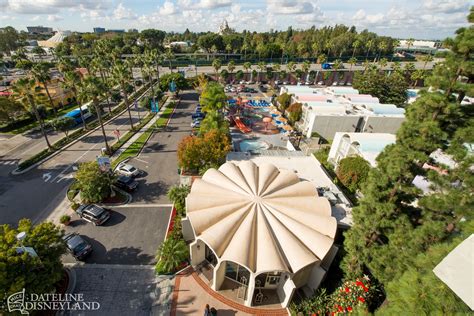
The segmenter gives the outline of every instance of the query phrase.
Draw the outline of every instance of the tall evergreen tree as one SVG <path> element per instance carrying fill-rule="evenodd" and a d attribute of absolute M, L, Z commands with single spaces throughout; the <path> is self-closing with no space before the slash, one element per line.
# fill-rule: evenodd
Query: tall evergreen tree
<path fill-rule="evenodd" d="M 474 185 L 471 167 L 474 162 L 472 154 L 467 153 L 474 142 L 473 119 L 468 107 L 460 105 L 462 94 L 472 96 L 473 63 L 471 57 L 474 51 L 473 34 L 473 26 L 458 31 L 455 39 L 449 41 L 452 45 L 452 52 L 444 63 L 438 65 L 428 81 L 433 88 L 430 92 L 425 92 L 412 104 L 407 108 L 406 120 L 398 132 L 396 143 L 387 147 L 377 158 L 377 168 L 372 169 L 362 192 L 364 196 L 353 212 L 354 222 L 353 226 L 345 235 L 345 248 L 347 252 L 343 265 L 346 275 L 350 276 L 368 272 L 388 286 L 388 304 L 394 294 L 394 304 L 403 304 L 400 295 L 394 288 L 409 284 L 413 287 L 412 292 L 421 293 L 428 271 L 418 272 L 416 268 L 424 261 L 423 254 L 433 250 L 437 245 L 448 241 L 464 227 L 463 222 L 471 223 L 474 204 Z M 450 167 L 440 166 L 442 172 L 428 171 L 422 168 L 425 162 L 430 162 L 430 154 L 438 148 L 451 155 L 456 164 Z M 417 175 L 426 176 L 432 185 L 430 194 L 424 194 L 411 183 Z M 446 303 L 444 310 L 449 314 L 461 311 Z M 427 297 L 418 296 L 419 303 L 429 304 Z"/>

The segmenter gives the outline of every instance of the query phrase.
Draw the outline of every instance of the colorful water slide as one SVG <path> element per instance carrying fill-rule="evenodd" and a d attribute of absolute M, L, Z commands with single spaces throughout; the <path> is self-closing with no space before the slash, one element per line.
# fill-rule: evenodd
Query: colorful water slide
<path fill-rule="evenodd" d="M 248 133 L 252 131 L 251 129 L 242 122 L 238 116 L 234 116 L 233 118 L 236 125 L 242 133 Z"/>

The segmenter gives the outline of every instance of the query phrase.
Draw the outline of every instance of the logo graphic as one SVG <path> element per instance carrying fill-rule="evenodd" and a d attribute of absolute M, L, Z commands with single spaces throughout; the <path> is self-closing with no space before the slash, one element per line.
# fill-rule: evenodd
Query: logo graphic
<path fill-rule="evenodd" d="M 29 312 L 25 310 L 24 304 L 25 298 L 25 288 L 21 291 L 13 294 L 9 296 L 7 300 L 8 310 L 10 312 L 16 311 L 20 311 L 21 314 L 27 315 L 30 313 Z"/>

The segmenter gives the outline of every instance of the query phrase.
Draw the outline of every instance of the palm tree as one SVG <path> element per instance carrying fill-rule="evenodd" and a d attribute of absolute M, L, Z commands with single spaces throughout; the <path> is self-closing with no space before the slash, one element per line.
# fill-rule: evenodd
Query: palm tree
<path fill-rule="evenodd" d="M 432 62 L 433 60 L 433 56 L 431 55 L 427 55 L 423 57 L 422 60 L 424 61 L 423 70 L 424 71 L 426 67 L 428 62 Z"/>
<path fill-rule="evenodd" d="M 361 42 L 359 40 L 355 40 L 352 44 L 353 49 L 352 56 L 353 58 L 355 55 L 355 53 L 357 49 L 361 46 Z"/>
<path fill-rule="evenodd" d="M 172 69 L 172 60 L 174 57 L 174 55 L 170 48 L 166 51 L 165 56 L 165 58 L 168 60 L 170 72 L 172 73 L 173 72 Z"/>
<path fill-rule="evenodd" d="M 145 78 L 148 78 L 149 83 L 152 93 L 153 97 L 155 97 L 155 94 L 153 84 L 153 74 L 155 70 L 152 66 L 145 61 L 143 69 L 143 73 Z"/>
<path fill-rule="evenodd" d="M 78 96 L 82 103 L 87 102 L 87 100 L 92 100 L 92 104 L 93 104 L 96 111 L 99 123 L 100 124 L 106 148 L 107 153 L 110 153 L 110 148 L 108 144 L 107 138 L 102 120 L 102 110 L 100 107 L 100 103 L 99 98 L 105 94 L 106 90 L 106 86 L 99 78 L 92 76 L 88 76 L 83 80 L 79 86 L 78 92 Z"/>
<path fill-rule="evenodd" d="M 367 52 L 366 59 L 368 58 L 369 54 L 369 53 L 371 49 L 374 44 L 374 41 L 372 40 L 368 40 L 366 44 Z"/>
<path fill-rule="evenodd" d="M 125 64 L 128 68 L 130 72 L 132 81 L 133 81 L 133 68 L 135 65 L 135 59 L 132 57 L 125 60 Z M 134 81 L 132 84 L 135 94 L 137 91 L 136 86 Z"/>
<path fill-rule="evenodd" d="M 291 61 L 286 64 L 286 68 L 288 72 L 288 81 L 290 81 L 291 75 L 296 69 L 296 64 L 292 61 Z"/>
<path fill-rule="evenodd" d="M 424 79 L 425 75 L 425 71 L 419 69 L 412 72 L 411 77 L 413 83 L 413 87 L 416 88 L 418 84 L 419 80 L 420 80 Z"/>
<path fill-rule="evenodd" d="M 63 80 L 62 84 L 61 84 L 63 88 L 68 89 L 72 92 L 75 98 L 78 103 L 80 112 L 81 119 L 83 124 L 83 127 L 86 131 L 87 127 L 84 117 L 83 112 L 81 105 L 78 99 L 77 89 L 79 84 L 80 84 L 80 78 L 77 72 L 73 71 L 67 71 L 63 76 Z"/>
<path fill-rule="evenodd" d="M 385 58 L 383 58 L 379 60 L 378 63 L 382 71 L 387 65 L 388 63 L 388 60 Z"/>
<path fill-rule="evenodd" d="M 248 73 L 251 68 L 251 66 L 252 66 L 250 62 L 245 62 L 243 65 L 243 67 L 247 73 Z M 250 76 L 249 77 L 250 79 Z"/>
<path fill-rule="evenodd" d="M 92 70 L 96 73 L 98 72 L 102 81 L 102 82 L 105 87 L 107 86 L 105 74 L 104 70 L 107 66 L 104 60 L 100 57 L 94 57 L 91 63 Z M 106 93 L 106 99 L 109 110 L 110 113 L 111 111 L 111 106 L 110 102 L 109 93 Z"/>
<path fill-rule="evenodd" d="M 349 65 L 350 63 L 350 68 L 349 72 L 351 72 L 353 67 L 357 62 L 357 58 L 353 57 L 351 57 L 348 61 Z"/>
<path fill-rule="evenodd" d="M 124 96 L 124 101 L 126 108 L 128 112 L 131 129 L 133 130 L 134 126 L 133 125 L 133 121 L 131 115 L 129 103 L 128 98 L 127 88 L 131 77 L 131 74 L 127 66 L 122 63 L 123 62 L 117 61 L 114 65 L 113 69 L 112 70 L 112 75 L 114 83 L 118 84 Z"/>
<path fill-rule="evenodd" d="M 260 82 L 262 80 L 261 77 L 261 73 L 265 71 L 266 67 L 266 63 L 264 62 L 259 62 L 257 67 L 258 67 L 259 72 L 258 75 L 258 81 Z"/>
<path fill-rule="evenodd" d="M 230 60 L 227 65 L 227 68 L 229 73 L 231 77 L 231 82 L 233 82 L 232 75 L 233 77 L 233 71 L 235 70 L 236 66 L 235 67 L 235 62 L 234 60 Z"/>
<path fill-rule="evenodd" d="M 320 54 L 317 58 L 317 64 L 321 64 L 325 62 L 326 60 L 326 55 L 324 54 Z"/>
<path fill-rule="evenodd" d="M 52 79 L 51 78 L 48 65 L 44 63 L 38 63 L 32 68 L 31 73 L 33 78 L 38 82 L 42 84 L 45 89 L 47 95 L 49 100 L 50 105 L 53 110 L 55 117 L 57 117 L 57 112 L 56 107 L 55 107 L 50 94 L 48 86 L 48 82 Z"/>
<path fill-rule="evenodd" d="M 216 76 L 217 81 L 219 82 L 219 74 L 218 72 L 222 65 L 221 60 L 218 58 L 217 58 L 212 61 L 212 67 L 214 68 Z"/>
<path fill-rule="evenodd" d="M 306 60 L 303 63 L 301 69 L 302 67 L 302 71 L 306 74 L 304 75 L 308 75 L 309 70 L 311 66 L 310 62 Z"/>
<path fill-rule="evenodd" d="M 28 104 L 31 107 L 40 126 L 41 131 L 48 147 L 51 151 L 52 147 L 50 144 L 46 133 L 44 127 L 43 121 L 38 111 L 35 101 L 35 94 L 37 94 L 39 89 L 36 85 L 36 80 L 25 77 L 17 80 L 14 84 L 12 88 L 13 93 L 13 97 L 24 104 Z"/>
<path fill-rule="evenodd" d="M 156 267 L 158 273 L 169 273 L 173 272 L 185 261 L 189 254 L 188 247 L 185 242 L 181 239 L 177 238 L 167 238 L 160 246 L 157 252 L 157 257 L 158 263 Z"/>
<path fill-rule="evenodd" d="M 380 59 L 382 54 L 382 52 L 386 51 L 386 50 L 388 47 L 387 43 L 383 41 L 378 44 L 379 51 L 379 55 L 378 59 Z"/>
<path fill-rule="evenodd" d="M 409 38 L 406 42 L 407 50 L 409 50 L 411 46 L 413 46 L 415 39 L 411 38 Z"/>

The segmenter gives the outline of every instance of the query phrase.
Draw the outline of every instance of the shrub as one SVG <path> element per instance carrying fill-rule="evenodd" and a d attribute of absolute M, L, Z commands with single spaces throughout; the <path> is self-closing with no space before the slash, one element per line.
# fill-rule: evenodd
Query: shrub
<path fill-rule="evenodd" d="M 60 223 L 62 224 L 66 224 L 70 222 L 71 218 L 71 216 L 64 214 L 66 215 L 62 215 L 60 218 Z"/>
<path fill-rule="evenodd" d="M 284 111 L 285 110 L 287 109 L 290 104 L 291 100 L 291 95 L 286 93 L 283 93 L 277 97 L 277 101 L 278 101 L 280 105 L 280 109 Z"/>
<path fill-rule="evenodd" d="M 76 173 L 75 178 L 81 191 L 80 194 L 83 201 L 87 203 L 94 203 L 101 202 L 105 198 L 109 196 L 111 192 L 111 186 L 114 180 L 114 175 L 110 172 L 103 172 L 96 161 L 92 161 L 90 162 L 82 163 L 79 167 L 79 169 Z"/>
<path fill-rule="evenodd" d="M 75 203 L 75 202 L 71 204 L 72 211 L 73 210 L 75 211 L 79 208 L 80 204 L 79 203 Z"/>
<path fill-rule="evenodd" d="M 179 267 L 189 258 L 189 251 L 188 247 L 183 239 L 176 238 L 170 235 L 160 246 L 157 252 L 157 256 L 156 257 L 158 261 L 156 265 L 155 269 L 158 274 L 167 274 L 171 273 L 176 272 Z"/>
<path fill-rule="evenodd" d="M 190 186 L 188 185 L 175 185 L 170 188 L 167 194 L 168 198 L 173 202 L 176 209 L 180 215 L 184 215 L 185 209 L 185 199 L 188 194 L 189 194 L 190 190 Z"/>
<path fill-rule="evenodd" d="M 293 104 L 289 106 L 287 110 L 289 114 L 289 119 L 292 124 L 301 119 L 302 113 L 302 104 L 300 103 L 293 103 Z"/>
<path fill-rule="evenodd" d="M 341 183 L 346 187 L 352 192 L 359 190 L 366 180 L 371 167 L 369 163 L 366 160 L 359 156 L 354 156 L 350 157 L 346 157 L 340 161 L 336 171 L 337 176 Z"/>

